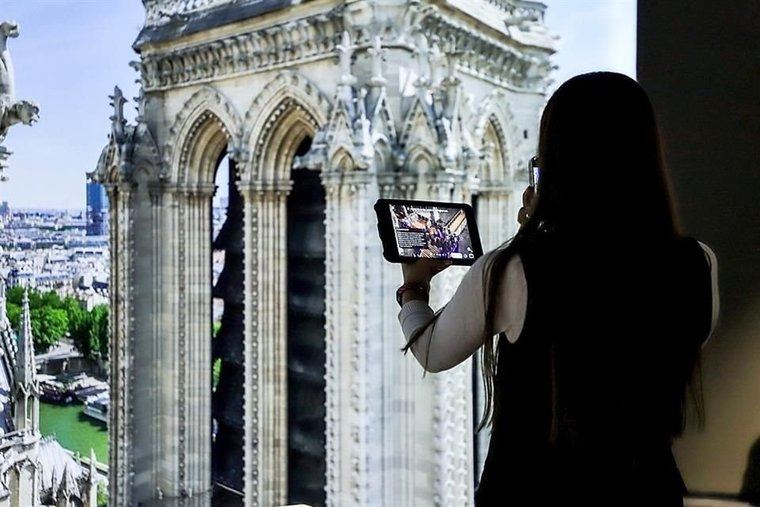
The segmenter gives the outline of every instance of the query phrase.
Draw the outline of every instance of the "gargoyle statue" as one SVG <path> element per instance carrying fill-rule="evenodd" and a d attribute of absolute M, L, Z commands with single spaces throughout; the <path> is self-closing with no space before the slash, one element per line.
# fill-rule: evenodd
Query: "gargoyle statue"
<path fill-rule="evenodd" d="M 9 50 L 7 46 L 8 39 L 18 37 L 19 33 L 18 23 L 12 21 L 0 23 L 0 144 L 4 141 L 10 127 L 17 123 L 30 125 L 38 120 L 39 107 L 35 102 L 24 100 L 17 101 L 15 95 L 15 84 L 13 67 Z"/>

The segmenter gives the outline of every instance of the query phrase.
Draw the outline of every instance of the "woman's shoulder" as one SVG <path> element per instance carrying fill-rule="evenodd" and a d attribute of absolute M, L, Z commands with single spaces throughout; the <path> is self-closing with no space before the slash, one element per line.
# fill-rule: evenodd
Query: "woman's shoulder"
<path fill-rule="evenodd" d="M 524 279 L 524 274 L 523 259 L 519 249 L 508 248 L 509 244 L 507 243 L 483 253 L 473 264 L 465 275 L 465 278 L 472 280 L 477 277 L 479 284 L 482 280 L 489 279 L 494 270 L 499 272 L 502 280 L 512 278 L 520 280 Z"/>
<path fill-rule="evenodd" d="M 511 265 L 522 264 L 521 260 L 520 251 L 516 249 L 510 249 L 507 252 L 507 245 L 502 245 L 500 246 L 485 252 L 475 261 L 471 267 L 471 271 L 477 271 L 481 272 L 490 267 L 490 265 L 500 258 L 507 261 L 507 266 Z M 509 256 L 509 259 L 505 259 L 501 256 Z"/>

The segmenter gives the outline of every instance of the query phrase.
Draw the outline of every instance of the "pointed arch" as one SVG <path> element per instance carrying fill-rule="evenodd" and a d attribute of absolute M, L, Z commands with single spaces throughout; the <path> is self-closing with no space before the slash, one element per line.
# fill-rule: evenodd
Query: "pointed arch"
<path fill-rule="evenodd" d="M 501 183 L 508 179 L 510 171 L 507 159 L 508 154 L 506 150 L 507 143 L 505 138 L 504 131 L 497 117 L 492 114 L 485 123 L 480 141 L 480 146 L 479 150 L 483 159 L 478 176 L 482 182 L 495 183 Z"/>
<path fill-rule="evenodd" d="M 406 115 L 399 140 L 401 146 L 409 153 L 412 145 L 419 143 L 426 143 L 434 146 L 439 144 L 439 138 L 438 133 L 435 127 L 435 115 L 430 106 L 422 101 L 421 97 L 415 97 L 414 101 L 410 106 Z"/>
<path fill-rule="evenodd" d="M 386 173 L 395 171 L 394 170 L 392 145 L 388 139 L 383 136 L 376 139 L 374 143 L 374 161 L 375 171 L 378 173 Z"/>
<path fill-rule="evenodd" d="M 407 153 L 404 172 L 408 174 L 413 174 L 421 176 L 425 176 L 435 170 L 439 165 L 438 157 L 424 144 L 420 144 L 410 148 Z"/>
<path fill-rule="evenodd" d="M 355 160 L 355 147 L 353 137 L 353 133 L 349 118 L 349 114 L 342 102 L 337 102 L 331 113 L 330 119 L 322 130 L 325 134 L 325 143 L 327 146 L 327 166 L 328 170 L 335 170 L 335 166 L 333 163 L 338 153 L 343 152 L 353 160 Z"/>
<path fill-rule="evenodd" d="M 242 180 L 247 181 L 263 180 L 268 181 L 288 179 L 289 164 L 300 142 L 307 136 L 313 137 L 327 122 L 329 107 L 329 102 L 316 86 L 303 76 L 294 72 L 287 71 L 279 74 L 268 83 L 254 100 L 245 115 L 242 139 L 243 139 L 246 162 L 243 167 Z"/>
<path fill-rule="evenodd" d="M 368 107 L 370 113 L 369 117 L 372 127 L 372 139 L 373 143 L 384 142 L 390 145 L 395 145 L 397 142 L 397 133 L 395 127 L 395 120 L 390 105 L 389 107 L 387 96 L 384 88 L 383 88 L 374 106 Z"/>
<path fill-rule="evenodd" d="M 340 147 L 334 151 L 330 158 L 330 161 L 328 165 L 330 171 L 338 173 L 344 173 L 351 172 L 354 168 L 356 164 L 355 163 L 354 158 L 349 150 L 344 147 Z"/>
<path fill-rule="evenodd" d="M 165 177 L 172 183 L 204 184 L 213 185 L 216 164 L 226 145 L 228 152 L 234 154 L 239 151 L 242 123 L 240 116 L 235 107 L 219 90 L 209 86 L 203 86 L 188 99 L 176 116 L 173 124 L 169 131 L 168 140 L 164 147 L 165 167 L 169 168 Z"/>
<path fill-rule="evenodd" d="M 504 179 L 510 178 L 514 172 L 515 168 L 513 159 L 519 142 L 518 132 L 515 126 L 515 119 L 508 98 L 503 90 L 494 90 L 485 97 L 473 118 L 474 123 L 471 128 L 480 144 L 481 153 L 486 147 L 486 142 L 490 142 L 499 153 L 504 165 Z M 481 174 L 482 179 L 487 175 Z"/>

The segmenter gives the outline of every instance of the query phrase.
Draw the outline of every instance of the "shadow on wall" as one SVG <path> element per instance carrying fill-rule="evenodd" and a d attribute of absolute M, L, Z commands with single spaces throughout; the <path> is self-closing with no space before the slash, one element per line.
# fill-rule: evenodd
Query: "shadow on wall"
<path fill-rule="evenodd" d="M 751 448 L 748 456 L 747 465 L 743 478 L 741 491 L 738 498 L 753 505 L 760 505 L 760 437 L 754 443 Z"/>

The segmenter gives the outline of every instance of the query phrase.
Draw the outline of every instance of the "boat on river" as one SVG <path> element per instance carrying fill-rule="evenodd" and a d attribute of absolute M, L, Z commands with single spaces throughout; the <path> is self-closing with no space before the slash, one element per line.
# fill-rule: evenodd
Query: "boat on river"
<path fill-rule="evenodd" d="M 109 400 L 106 396 L 92 401 L 87 402 L 84 404 L 83 413 L 88 416 L 104 423 L 108 423 L 108 414 Z"/>

